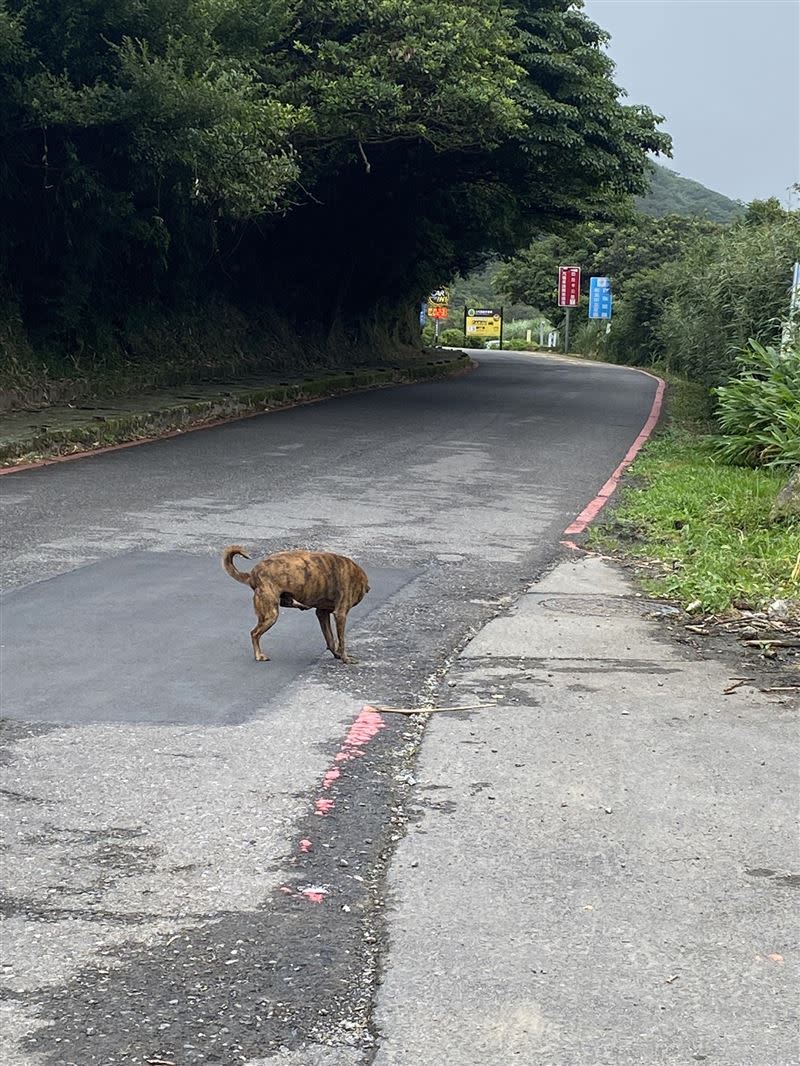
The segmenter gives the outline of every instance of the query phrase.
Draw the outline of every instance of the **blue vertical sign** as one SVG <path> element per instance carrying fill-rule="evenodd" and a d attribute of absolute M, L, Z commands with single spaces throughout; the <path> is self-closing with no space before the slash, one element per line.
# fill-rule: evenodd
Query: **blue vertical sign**
<path fill-rule="evenodd" d="M 589 319 L 612 319 L 612 294 L 610 278 L 606 277 L 590 277 L 589 304 Z"/>
<path fill-rule="evenodd" d="M 427 315 L 427 303 L 423 302 L 420 308 L 420 325 L 424 327 L 426 323 Z"/>

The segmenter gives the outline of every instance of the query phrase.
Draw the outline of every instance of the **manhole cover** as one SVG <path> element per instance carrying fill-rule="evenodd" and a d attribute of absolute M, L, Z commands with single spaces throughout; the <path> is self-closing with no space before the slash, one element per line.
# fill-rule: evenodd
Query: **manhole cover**
<path fill-rule="evenodd" d="M 561 596 L 557 597 L 549 597 L 540 601 L 540 605 L 546 609 L 566 613 L 597 616 L 613 615 L 640 616 L 643 612 L 643 604 L 620 597 L 611 597 L 593 596 L 589 597 L 573 596 Z"/>

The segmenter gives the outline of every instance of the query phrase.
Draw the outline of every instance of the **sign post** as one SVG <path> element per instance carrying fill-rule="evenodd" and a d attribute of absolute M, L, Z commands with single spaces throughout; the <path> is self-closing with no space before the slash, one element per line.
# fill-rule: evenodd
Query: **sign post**
<path fill-rule="evenodd" d="M 788 354 L 788 349 L 800 340 L 800 262 L 794 262 L 790 300 L 789 315 L 783 327 L 782 334 L 781 351 L 783 355 Z"/>
<path fill-rule="evenodd" d="M 579 267 L 573 266 L 561 266 L 559 270 L 558 297 L 558 306 L 566 308 L 564 350 L 566 354 L 569 350 L 570 310 L 578 306 L 580 298 L 580 285 L 581 271 Z"/>
<path fill-rule="evenodd" d="M 434 321 L 435 339 L 435 344 L 438 344 L 442 321 L 449 317 L 449 313 L 450 291 L 446 287 L 432 292 L 428 298 L 427 311 L 427 316 Z"/>

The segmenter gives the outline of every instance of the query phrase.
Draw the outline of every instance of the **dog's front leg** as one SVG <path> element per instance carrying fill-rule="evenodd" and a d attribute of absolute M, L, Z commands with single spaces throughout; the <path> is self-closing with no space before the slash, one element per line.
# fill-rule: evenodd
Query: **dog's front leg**
<path fill-rule="evenodd" d="M 346 650 L 345 631 L 348 611 L 344 610 L 336 610 L 334 615 L 335 619 L 338 641 L 338 650 L 334 653 L 341 662 L 346 664 L 355 663 L 357 660 L 348 656 Z"/>
<path fill-rule="evenodd" d="M 324 609 L 317 609 L 316 614 L 328 650 L 336 657 L 337 652 L 330 621 L 331 611 Z"/>

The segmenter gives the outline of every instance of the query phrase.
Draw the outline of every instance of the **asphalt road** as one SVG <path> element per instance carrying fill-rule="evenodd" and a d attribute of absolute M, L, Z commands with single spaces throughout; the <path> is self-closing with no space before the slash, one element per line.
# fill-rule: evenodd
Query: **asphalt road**
<path fill-rule="evenodd" d="M 472 634 L 559 556 L 559 536 L 620 461 L 650 412 L 655 381 L 622 369 L 508 353 L 483 354 L 480 369 L 456 381 L 359 394 L 2 479 L 4 789 L 4 1029 L 6 1066 L 131 1063 L 157 1059 L 184 1064 L 270 1061 L 310 1066 L 302 1047 L 334 1045 L 359 1052 L 374 1042 L 371 1014 L 376 975 L 385 955 L 383 914 L 385 873 L 398 837 L 396 812 L 413 786 L 413 758 L 419 738 L 406 719 L 394 719 L 363 752 L 344 737 L 364 701 L 413 706 L 434 691 L 455 653 Z M 247 633 L 253 623 L 248 591 L 221 573 L 217 553 L 232 541 L 262 552 L 298 546 L 346 552 L 368 569 L 374 590 L 352 619 L 348 641 L 360 664 L 347 668 L 325 654 L 314 616 L 286 611 L 263 643 L 271 663 L 253 663 Z M 339 756 L 353 761 L 337 785 L 335 812 L 319 818 L 319 784 Z M 345 870 L 348 888 L 335 910 L 308 897 Z"/>

